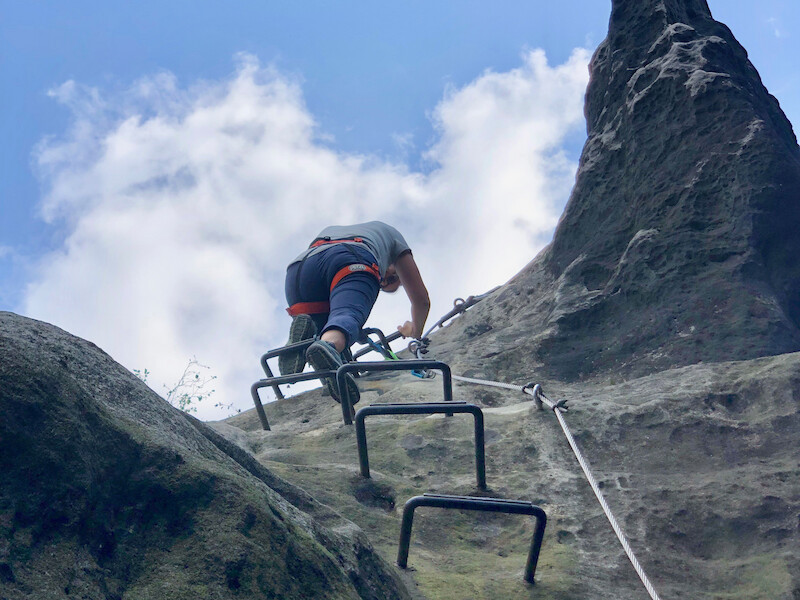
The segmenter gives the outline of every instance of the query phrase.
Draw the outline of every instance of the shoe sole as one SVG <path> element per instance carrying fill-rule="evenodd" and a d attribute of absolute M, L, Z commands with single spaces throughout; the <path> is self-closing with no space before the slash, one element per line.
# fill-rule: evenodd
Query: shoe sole
<path fill-rule="evenodd" d="M 327 348 L 321 345 L 313 344 L 307 351 L 306 358 L 315 370 L 336 370 L 342 364 L 333 353 L 334 351 Z M 349 394 L 351 405 L 355 405 L 360 399 L 360 392 L 352 374 L 346 373 L 345 379 Z M 324 378 L 324 382 L 330 395 L 336 402 L 341 403 L 338 387 L 334 378 Z"/>
<path fill-rule="evenodd" d="M 294 318 L 290 327 L 289 337 L 286 346 L 313 338 L 316 333 L 316 327 L 311 317 L 307 315 L 299 315 Z M 306 362 L 304 350 L 298 350 L 279 356 L 279 370 L 282 375 L 287 375 L 300 373 L 304 370 Z"/>

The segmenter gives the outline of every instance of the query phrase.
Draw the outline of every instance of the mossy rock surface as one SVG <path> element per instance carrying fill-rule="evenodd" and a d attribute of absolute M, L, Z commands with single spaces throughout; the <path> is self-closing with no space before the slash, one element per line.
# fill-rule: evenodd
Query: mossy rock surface
<path fill-rule="evenodd" d="M 7 313 L 0 313 L 0 588 L 0 597 L 10 600 L 64 598 L 108 599 L 291 598 L 410 598 L 393 569 L 374 552 L 365 535 L 357 527 L 298 488 L 277 477 L 246 452 L 197 420 L 176 410 L 95 346 L 49 325 Z"/>
<path fill-rule="evenodd" d="M 417 585 L 415 592 L 433 600 L 532 598 L 539 600 L 604 599 L 636 600 L 648 595 L 614 535 L 551 412 L 538 410 L 529 396 L 514 392 L 455 383 L 454 398 L 481 406 L 485 416 L 487 491 L 476 488 L 472 418 L 468 416 L 371 416 L 365 419 L 371 479 L 360 477 L 354 427 L 342 425 L 339 406 L 316 390 L 265 405 L 274 431 L 263 432 L 253 410 L 225 421 L 245 435 L 259 462 L 361 526 L 387 562 L 396 560 L 402 507 L 409 498 L 424 493 L 487 496 L 532 501 L 547 511 L 548 523 L 534 587 L 524 583 L 522 575 L 533 532 L 531 517 L 422 508 L 416 510 L 406 575 Z M 546 394 L 553 400 L 568 399 L 571 410 L 564 416 L 643 567 L 663 598 L 762 600 L 794 600 L 800 581 L 797 516 L 800 512 L 799 465 L 795 450 L 800 443 L 800 353 L 755 360 L 697 365 L 621 382 L 598 380 L 576 384 L 542 381 Z M 380 402 L 441 402 L 441 382 L 404 375 L 383 379 L 377 376 L 361 379 L 362 405 Z"/>

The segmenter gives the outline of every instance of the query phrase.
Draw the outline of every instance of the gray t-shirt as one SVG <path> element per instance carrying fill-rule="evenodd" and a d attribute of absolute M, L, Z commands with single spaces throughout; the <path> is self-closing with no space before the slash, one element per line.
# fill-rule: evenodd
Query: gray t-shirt
<path fill-rule="evenodd" d="M 385 274 L 387 267 L 394 262 L 402 255 L 411 251 L 403 236 L 395 228 L 380 221 L 373 221 L 365 223 L 341 226 L 328 226 L 320 232 L 314 241 L 328 238 L 332 240 L 362 238 L 363 242 L 343 242 L 365 247 L 376 257 L 381 277 Z M 307 257 L 323 251 L 332 245 L 324 244 L 307 250 L 300 254 L 291 264 L 301 261 Z"/>

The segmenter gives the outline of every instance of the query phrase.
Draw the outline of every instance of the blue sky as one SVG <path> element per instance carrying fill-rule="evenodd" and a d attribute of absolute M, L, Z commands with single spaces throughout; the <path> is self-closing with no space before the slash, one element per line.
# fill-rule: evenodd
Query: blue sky
<path fill-rule="evenodd" d="M 365 11 L 363 2 L 228 2 L 190 1 L 96 2 L 20 2 L 5 0 L 0 25 L 2 49 L 2 89 L 14 91 L 3 99 L 2 132 L 5 140 L 0 195 L 9 199 L 12 213 L 0 223 L 0 240 L 33 251 L 48 240 L 35 215 L 40 186 L 31 170 L 31 152 L 41 137 L 63 133 L 71 114 L 46 95 L 50 88 L 68 80 L 107 89 L 126 86 L 141 76 L 164 70 L 174 73 L 184 85 L 200 79 L 218 79 L 231 74 L 234 54 L 248 52 L 302 79 L 304 95 L 310 111 L 342 150 L 394 155 L 398 150 L 392 134 L 411 134 L 420 149 L 433 136 L 427 113 L 436 105 L 446 84 L 463 84 L 487 68 L 502 71 L 516 65 L 524 47 L 545 47 L 552 62 L 561 63 L 575 46 L 595 45 L 604 37 L 609 8 L 602 2 L 580 2 L 568 20 L 560 10 L 523 2 L 495 3 L 491 9 L 483 2 L 407 2 L 400 6 L 377 2 Z"/>
<path fill-rule="evenodd" d="M 509 278 L 547 241 L 569 191 L 570 181 L 585 135 L 579 105 L 585 61 L 606 33 L 611 2 L 407 2 L 403 3 L 206 1 L 68 2 L 0 0 L 0 86 L 2 90 L 0 170 L 0 308 L 47 320 L 96 342 L 130 368 L 155 369 L 157 381 L 171 382 L 189 355 L 212 364 L 222 378 L 221 393 L 243 409 L 248 405 L 232 398 L 259 370 L 226 367 L 215 348 L 223 335 L 243 349 L 237 361 L 282 342 L 285 323 L 276 322 L 282 299 L 281 268 L 298 249 L 291 244 L 338 215 L 395 220 L 414 244 L 439 258 L 425 265 L 436 280 L 433 318 L 457 296 L 478 293 Z M 800 78 L 794 61 L 800 53 L 800 6 L 787 0 L 710 0 L 713 15 L 730 27 L 795 126 L 800 122 Z M 519 244 L 503 235 L 504 269 L 492 267 L 497 257 L 478 244 L 467 275 L 446 262 L 465 259 L 457 240 L 488 229 L 483 211 L 495 201 L 503 204 L 497 230 L 519 229 Z M 247 142 L 277 123 L 294 123 L 291 129 L 272 132 L 286 144 Z M 376 325 L 389 329 L 405 308 L 392 298 Z M 523 161 L 486 150 L 497 145 L 510 149 L 537 146 Z M 229 134 L 202 121 L 230 119 L 243 135 L 231 144 Z M 371 199 L 328 214 L 329 206 L 361 194 Z M 287 119 L 273 122 L 250 113 L 274 109 Z M 451 222 L 452 238 L 437 229 L 431 218 Z M 250 228 L 260 217 L 253 207 L 264 198 L 265 222 Z M 516 95 L 530 106 L 528 115 L 512 100 Z M 484 247 L 495 250 L 499 243 L 487 233 Z M 160 347 L 181 358 L 163 358 Z M 169 363 L 160 374 L 153 363 Z M 157 166 L 146 157 L 163 157 Z"/>

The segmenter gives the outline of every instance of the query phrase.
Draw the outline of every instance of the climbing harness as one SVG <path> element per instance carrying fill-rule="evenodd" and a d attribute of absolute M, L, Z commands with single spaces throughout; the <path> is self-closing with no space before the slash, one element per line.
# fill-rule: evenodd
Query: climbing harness
<path fill-rule="evenodd" d="M 330 291 L 332 292 L 336 285 L 345 277 L 351 274 L 363 272 L 368 273 L 374 276 L 380 281 L 381 278 L 379 273 L 378 266 L 374 263 L 370 265 L 365 264 L 355 263 L 346 266 L 336 272 L 331 282 Z M 286 309 L 288 314 L 293 317 L 302 314 L 320 314 L 330 312 L 330 305 L 328 301 L 317 301 L 315 302 L 302 302 L 296 303 Z"/>
<path fill-rule="evenodd" d="M 364 240 L 360 237 L 344 238 L 338 239 L 334 239 L 327 237 L 318 238 L 313 241 L 309 246 L 309 248 L 315 248 L 320 246 L 329 244 L 346 243 L 364 243 Z"/>
<path fill-rule="evenodd" d="M 328 301 L 317 301 L 315 302 L 302 302 L 296 303 L 286 309 L 288 314 L 293 317 L 303 314 L 309 315 L 318 314 L 322 314 L 330 312 L 330 305 Z"/>
<path fill-rule="evenodd" d="M 330 293 L 342 279 L 350 274 L 362 272 L 371 274 L 377 278 L 379 282 L 382 281 L 378 265 L 374 263 L 370 264 L 355 262 L 340 269 L 333 276 L 330 287 Z M 286 309 L 287 313 L 293 317 L 303 314 L 322 314 L 330 312 L 330 303 L 326 300 L 321 301 L 299 302 L 292 305 Z M 363 244 L 364 240 L 359 237 L 340 239 L 333 239 L 327 237 L 316 239 L 309 245 L 309 249 L 327 245 L 331 245 L 343 243 L 354 243 Z M 301 273 L 308 255 L 301 260 L 294 280 L 295 292 L 299 297 L 299 283 Z M 351 250 L 355 258 L 357 254 Z"/>

